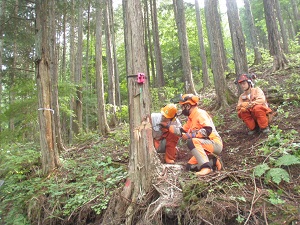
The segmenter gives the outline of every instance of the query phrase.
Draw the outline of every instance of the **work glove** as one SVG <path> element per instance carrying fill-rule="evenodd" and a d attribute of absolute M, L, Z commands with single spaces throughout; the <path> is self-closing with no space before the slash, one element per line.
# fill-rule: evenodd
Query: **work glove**
<path fill-rule="evenodd" d="M 248 108 L 249 106 L 249 102 L 242 102 L 241 104 L 241 108 Z"/>
<path fill-rule="evenodd" d="M 164 133 L 169 131 L 169 128 L 170 126 L 168 122 L 162 122 L 158 125 L 160 125 L 160 130 Z"/>
<path fill-rule="evenodd" d="M 183 133 L 182 135 L 182 139 L 185 140 L 189 139 L 194 138 L 196 137 L 196 133 Z"/>
<path fill-rule="evenodd" d="M 207 132 L 204 128 L 201 129 L 196 131 L 185 133 L 182 134 L 182 139 L 185 140 L 192 138 L 206 138 L 208 137 Z"/>
<path fill-rule="evenodd" d="M 178 136 L 181 136 L 182 134 L 179 126 L 178 128 L 176 125 L 170 125 L 169 128 L 169 132 L 174 134 Z"/>
<path fill-rule="evenodd" d="M 241 112 L 245 112 L 249 110 L 248 109 L 244 107 L 241 107 L 240 110 Z"/>
<path fill-rule="evenodd" d="M 255 107 L 255 103 L 250 103 L 247 105 L 247 109 L 251 109 L 254 105 Z"/>
<path fill-rule="evenodd" d="M 246 112 L 249 106 L 249 102 L 243 102 L 238 106 L 237 106 L 236 110 L 237 108 L 237 111 Z"/>

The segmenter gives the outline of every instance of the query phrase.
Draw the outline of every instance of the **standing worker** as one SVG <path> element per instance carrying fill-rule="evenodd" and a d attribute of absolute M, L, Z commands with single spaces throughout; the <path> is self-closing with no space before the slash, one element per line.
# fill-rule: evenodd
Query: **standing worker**
<path fill-rule="evenodd" d="M 160 113 L 152 113 L 151 116 L 153 130 L 153 134 L 154 146 L 158 153 L 165 153 L 165 162 L 168 164 L 174 164 L 175 162 L 177 150 L 176 146 L 178 142 L 179 138 L 178 136 L 172 133 L 167 129 L 164 127 L 167 127 L 171 125 L 177 127 L 181 127 L 181 125 L 180 121 L 176 118 L 177 114 L 177 108 L 175 104 L 169 104 L 162 108 Z"/>
<path fill-rule="evenodd" d="M 264 92 L 258 87 L 254 88 L 254 85 L 252 79 L 254 79 L 256 75 L 246 74 L 241 74 L 238 80 L 238 83 L 243 91 L 244 91 L 239 97 L 238 103 L 236 108 L 237 112 L 239 118 L 243 120 L 243 121 L 249 129 L 248 135 L 252 135 L 260 131 L 263 133 L 267 133 L 270 131 L 269 127 L 269 123 L 268 114 L 272 114 L 272 110 L 268 106 Z"/>
<path fill-rule="evenodd" d="M 193 156 L 190 159 L 187 164 L 187 170 L 196 171 L 196 175 L 206 175 L 212 172 L 212 169 L 221 170 L 222 166 L 221 161 L 217 157 L 221 152 L 223 148 L 222 140 L 217 131 L 210 116 L 205 110 L 198 108 L 199 97 L 195 95 L 191 94 L 185 94 L 180 97 L 179 102 L 181 106 L 182 110 L 182 114 L 188 117 L 186 122 L 181 129 L 175 126 L 170 126 L 169 129 L 170 132 L 182 137 L 182 139 L 187 141 L 187 145 Z"/>

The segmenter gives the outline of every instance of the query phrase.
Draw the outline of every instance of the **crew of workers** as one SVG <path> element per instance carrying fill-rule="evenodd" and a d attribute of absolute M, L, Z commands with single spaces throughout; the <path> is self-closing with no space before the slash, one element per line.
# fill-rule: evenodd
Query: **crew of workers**
<path fill-rule="evenodd" d="M 203 176 L 209 174 L 215 170 L 220 171 L 223 166 L 220 157 L 223 147 L 223 143 L 221 138 L 216 129 L 212 119 L 206 111 L 198 107 L 199 97 L 192 94 L 185 94 L 180 96 L 177 103 L 181 106 L 182 114 L 188 118 L 186 122 L 183 126 L 177 117 L 177 108 L 175 104 L 169 104 L 162 108 L 160 113 L 152 113 L 151 116 L 153 131 L 154 146 L 158 153 L 165 152 L 165 162 L 168 164 L 174 164 L 176 159 L 177 149 L 177 145 L 180 138 L 186 141 L 187 146 L 190 151 L 192 156 L 186 165 L 186 169 L 190 171 L 194 171 L 196 175 Z M 237 81 L 243 92 L 239 97 L 238 103 L 236 108 L 238 116 L 246 125 L 249 129 L 248 135 L 252 135 L 257 132 L 268 133 L 270 130 L 268 116 L 272 111 L 268 106 L 265 95 L 261 89 L 257 87 L 255 89 L 253 81 L 254 75 L 242 74 Z"/>

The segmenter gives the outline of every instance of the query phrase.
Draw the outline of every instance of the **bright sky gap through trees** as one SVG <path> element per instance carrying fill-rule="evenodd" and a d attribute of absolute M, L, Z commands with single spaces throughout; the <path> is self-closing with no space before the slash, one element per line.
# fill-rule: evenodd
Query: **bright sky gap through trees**
<path fill-rule="evenodd" d="M 221 11 L 225 11 L 226 9 L 226 0 L 219 0 L 220 7 Z M 122 0 L 113 0 L 114 7 L 118 7 L 117 6 L 122 4 Z M 243 0 L 236 0 L 237 2 L 238 7 L 242 7 L 244 5 Z M 198 0 L 200 8 L 203 8 L 204 6 L 204 0 Z M 195 2 L 195 0 L 184 0 L 184 2 L 186 2 L 194 4 Z"/>

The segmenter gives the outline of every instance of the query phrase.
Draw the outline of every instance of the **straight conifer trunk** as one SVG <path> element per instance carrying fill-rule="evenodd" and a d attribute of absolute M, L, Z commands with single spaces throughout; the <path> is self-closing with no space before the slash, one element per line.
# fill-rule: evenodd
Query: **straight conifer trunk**
<path fill-rule="evenodd" d="M 185 18 L 184 5 L 183 0 L 173 0 L 174 10 L 175 17 L 177 26 L 179 43 L 180 47 L 181 54 L 181 58 L 182 66 L 185 91 L 187 93 L 197 94 L 194 85 L 190 60 L 190 57 L 188 44 L 186 26 Z"/>
<path fill-rule="evenodd" d="M 127 74 L 128 100 L 130 124 L 130 145 L 128 177 L 118 199 L 114 198 L 108 207 L 112 209 L 107 211 L 102 224 L 122 224 L 131 225 L 134 218 L 134 208 L 141 202 L 145 201 L 144 197 L 152 188 L 152 175 L 155 171 L 153 167 L 153 149 L 154 151 L 151 125 L 149 91 L 148 76 L 143 83 L 137 83 L 137 73 L 143 73 L 147 76 L 146 54 L 145 50 L 144 27 L 142 16 L 142 7 L 141 0 L 123 0 L 124 16 L 126 60 L 127 64 L 126 70 Z"/>
<path fill-rule="evenodd" d="M 274 73 L 274 71 L 283 69 L 288 62 L 283 52 L 280 41 L 280 37 L 278 28 L 277 23 L 275 11 L 275 0 L 263 0 L 264 6 L 265 16 L 268 33 L 268 37 L 269 45 L 270 55 L 273 56 L 273 66 L 272 70 Z"/>
<path fill-rule="evenodd" d="M 248 73 L 248 66 L 246 50 L 244 34 L 243 35 L 242 27 L 240 21 L 238 9 L 237 5 L 236 0 L 226 0 L 227 12 L 230 30 L 233 52 L 235 68 L 236 79 L 239 79 L 238 78 L 241 74 Z M 243 92 L 242 91 L 238 84 L 238 93 L 239 95 Z"/>
<path fill-rule="evenodd" d="M 55 139 L 56 135 L 54 127 L 55 122 L 54 119 L 54 113 L 58 113 L 53 110 L 52 95 L 52 89 L 53 85 L 51 77 L 51 59 L 52 61 L 50 52 L 53 48 L 49 39 L 51 39 L 50 6 L 54 6 L 54 0 L 36 0 L 36 55 L 35 59 L 36 65 L 36 79 L 38 92 L 39 106 L 38 104 L 39 114 L 40 138 L 41 151 L 42 159 L 42 169 L 44 174 L 47 174 L 60 165 L 58 149 L 56 143 Z"/>

